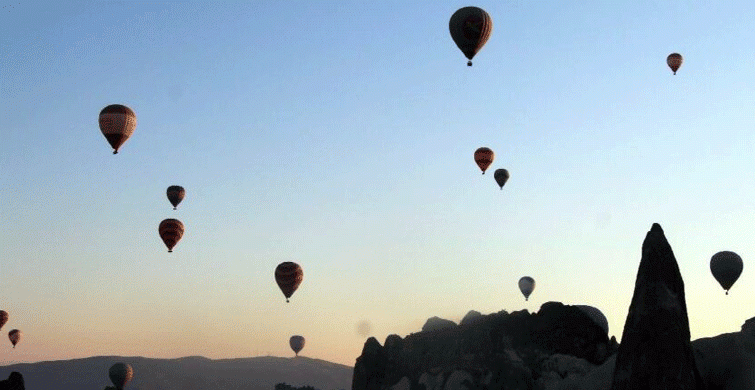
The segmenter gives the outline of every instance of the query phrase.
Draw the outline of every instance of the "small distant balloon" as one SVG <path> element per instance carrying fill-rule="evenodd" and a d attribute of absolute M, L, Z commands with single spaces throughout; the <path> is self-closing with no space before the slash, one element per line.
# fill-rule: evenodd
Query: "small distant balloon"
<path fill-rule="evenodd" d="M 291 348 L 295 353 L 298 357 L 298 353 L 302 350 L 305 345 L 305 338 L 299 335 L 295 335 L 290 337 L 289 343 Z"/>
<path fill-rule="evenodd" d="M 3 310 L 0 310 L 0 329 L 8 322 L 9 316 L 7 312 Z"/>
<path fill-rule="evenodd" d="M 474 155 L 474 159 L 476 163 L 482 171 L 483 175 L 489 166 L 490 166 L 494 159 L 494 152 L 490 148 L 486 147 L 480 147 L 475 151 Z"/>
<path fill-rule="evenodd" d="M 728 291 L 736 281 L 737 281 L 743 270 L 743 261 L 739 255 L 730 251 L 722 251 L 713 255 L 710 262 L 710 267 L 712 274 L 726 292 L 728 296 Z"/>
<path fill-rule="evenodd" d="M 111 381 L 115 386 L 117 390 L 122 390 L 128 382 L 132 381 L 133 375 L 133 369 L 130 365 L 119 362 L 110 367 L 109 372 L 109 376 Z"/>
<path fill-rule="evenodd" d="M 509 172 L 505 169 L 497 169 L 494 173 L 494 178 L 498 185 L 500 186 L 501 190 L 509 178 L 510 177 Z"/>
<path fill-rule="evenodd" d="M 299 265 L 293 262 L 283 262 L 276 267 L 275 274 L 275 278 L 276 282 L 286 298 L 286 302 L 289 302 L 289 299 L 298 288 L 303 280 L 303 270 Z"/>
<path fill-rule="evenodd" d="M 370 322 L 366 320 L 361 320 L 357 325 L 357 332 L 360 336 L 365 337 L 369 336 L 371 331 L 371 326 Z"/>
<path fill-rule="evenodd" d="M 168 249 L 168 252 L 172 252 L 172 250 L 182 237 L 184 233 L 184 226 L 180 220 L 174 219 L 164 219 L 160 224 L 158 230 L 161 238 Z"/>
<path fill-rule="evenodd" d="M 535 280 L 531 277 L 525 276 L 519 279 L 518 285 L 521 292 L 525 297 L 526 302 L 533 291 L 535 287 Z"/>
<path fill-rule="evenodd" d="M 113 149 L 113 154 L 117 154 L 119 149 L 134 132 L 137 122 L 135 112 L 128 107 L 120 104 L 114 104 L 108 106 L 101 110 L 98 121 L 101 131 Z"/>
<path fill-rule="evenodd" d="M 681 66 L 683 61 L 683 57 L 678 53 L 671 53 L 667 58 L 667 65 L 672 69 L 674 76 L 680 67 Z"/>
<path fill-rule="evenodd" d="M 185 195 L 185 189 L 181 186 L 176 185 L 172 185 L 167 188 L 167 197 L 169 201 L 174 207 L 173 209 L 176 210 L 178 205 L 183 199 Z"/>
<path fill-rule="evenodd" d="M 14 329 L 9 332 L 8 336 L 13 346 L 14 349 L 21 340 L 23 335 L 21 331 L 17 329 Z"/>
<path fill-rule="evenodd" d="M 451 17 L 449 23 L 449 29 L 453 40 L 457 46 L 469 60 L 467 65 L 472 66 L 472 59 L 480 50 L 485 44 L 489 38 L 492 31 L 492 20 L 489 14 L 480 8 L 469 6 L 457 10 Z"/>

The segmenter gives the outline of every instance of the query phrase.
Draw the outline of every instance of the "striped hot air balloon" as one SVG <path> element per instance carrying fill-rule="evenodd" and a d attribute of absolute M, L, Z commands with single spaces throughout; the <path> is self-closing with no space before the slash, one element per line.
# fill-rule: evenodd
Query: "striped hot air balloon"
<path fill-rule="evenodd" d="M 117 390 L 122 390 L 128 382 L 132 381 L 133 375 L 133 368 L 128 364 L 123 363 L 119 362 L 110 367 L 109 372 L 109 376 L 111 381 L 115 386 Z"/>
<path fill-rule="evenodd" d="M 494 152 L 490 148 L 486 147 L 480 147 L 475 151 L 474 155 L 474 159 L 477 164 L 482 171 L 483 175 L 487 169 L 492 163 L 494 159 Z"/>
<path fill-rule="evenodd" d="M 181 186 L 176 185 L 172 185 L 167 188 L 167 197 L 170 203 L 174 206 L 174 210 L 176 210 L 177 206 L 183 199 L 185 195 L 185 189 Z"/>
<path fill-rule="evenodd" d="M 99 113 L 99 126 L 103 134 L 114 150 L 112 154 L 117 154 L 119 149 L 134 132 L 137 122 L 135 112 L 128 107 L 118 104 L 113 104 L 106 107 Z"/>
<path fill-rule="evenodd" d="M 21 340 L 23 335 L 21 331 L 17 329 L 14 329 L 9 332 L 8 336 L 13 346 L 13 349 Z"/>
<path fill-rule="evenodd" d="M 290 337 L 289 343 L 291 348 L 295 353 L 298 357 L 298 353 L 302 350 L 305 345 L 305 338 L 299 335 L 295 335 Z"/>
<path fill-rule="evenodd" d="M 492 20 L 489 14 L 485 11 L 477 7 L 469 6 L 457 10 L 452 16 L 449 22 L 449 28 L 452 38 L 458 47 L 469 60 L 467 65 L 472 66 L 472 59 L 486 43 L 492 31 Z"/>
<path fill-rule="evenodd" d="M 286 298 L 286 302 L 289 302 L 289 299 L 297 289 L 303 280 L 303 270 L 299 265 L 293 262 L 283 262 L 276 267 L 275 274 L 275 280 Z"/>
<path fill-rule="evenodd" d="M 168 252 L 172 252 L 173 247 L 178 243 L 182 237 L 184 233 L 184 226 L 180 220 L 174 219 L 165 219 L 160 223 L 159 228 L 159 233 L 161 238 L 167 247 L 168 248 Z"/>

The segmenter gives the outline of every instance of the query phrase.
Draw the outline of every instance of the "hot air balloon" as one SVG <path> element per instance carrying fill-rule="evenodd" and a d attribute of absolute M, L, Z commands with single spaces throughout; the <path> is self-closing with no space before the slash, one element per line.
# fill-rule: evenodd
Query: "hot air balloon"
<path fill-rule="evenodd" d="M 17 329 L 12 329 L 8 334 L 8 336 L 13 346 L 13 349 L 21 340 L 23 335 L 21 331 Z"/>
<path fill-rule="evenodd" d="M 479 7 L 462 7 L 453 14 L 449 22 L 449 29 L 453 40 L 458 47 L 469 60 L 467 65 L 472 66 L 472 59 L 480 50 L 489 38 L 492 31 L 492 20 L 488 13 Z"/>
<path fill-rule="evenodd" d="M 500 186 L 501 190 L 509 178 L 510 177 L 509 172 L 505 169 L 497 169 L 494 173 L 494 178 L 498 185 Z"/>
<path fill-rule="evenodd" d="M 681 66 L 683 61 L 683 57 L 680 54 L 676 53 L 671 53 L 667 58 L 667 65 L 672 69 L 674 76 L 680 67 Z"/>
<path fill-rule="evenodd" d="M 286 298 L 286 302 L 289 302 L 289 299 L 301 283 L 303 279 L 303 270 L 299 265 L 293 262 L 285 262 L 278 265 L 275 271 L 275 278 L 278 285 Z"/>
<path fill-rule="evenodd" d="M 184 233 L 184 226 L 180 220 L 174 219 L 165 219 L 160 223 L 158 231 L 160 236 L 167 247 L 168 248 L 168 252 L 172 252 L 173 247 L 178 243 L 182 237 Z"/>
<path fill-rule="evenodd" d="M 111 381 L 115 386 L 117 390 L 122 390 L 128 382 L 132 380 L 133 376 L 133 369 L 130 365 L 119 362 L 111 366 L 109 370 L 109 376 Z"/>
<path fill-rule="evenodd" d="M 137 123 L 134 111 L 124 105 L 114 104 L 106 107 L 99 113 L 99 126 L 103 134 L 114 150 L 112 154 L 117 154 L 118 150 L 133 133 Z"/>
<path fill-rule="evenodd" d="M 603 313 L 597 308 L 592 306 L 584 305 L 575 305 L 576 309 L 577 308 L 589 317 L 595 323 L 603 329 L 607 336 L 609 328 L 607 319 Z"/>
<path fill-rule="evenodd" d="M 176 185 L 172 185 L 167 188 L 167 197 L 170 203 L 174 206 L 174 210 L 176 210 L 177 206 L 183 199 L 185 195 L 185 190 L 183 187 Z"/>
<path fill-rule="evenodd" d="M 528 300 L 528 298 L 533 291 L 535 287 L 535 280 L 529 276 L 525 276 L 519 279 L 518 285 L 520 290 L 525 297 L 525 300 Z"/>
<path fill-rule="evenodd" d="M 295 353 L 298 357 L 298 353 L 302 350 L 305 345 L 305 339 L 303 336 L 295 335 L 290 337 L 289 343 L 291 348 Z"/>
<path fill-rule="evenodd" d="M 710 263 L 710 268 L 713 275 L 728 295 L 728 291 L 737 280 L 741 274 L 743 269 L 743 262 L 740 256 L 733 252 L 729 251 L 721 251 L 712 256 Z"/>
<path fill-rule="evenodd" d="M 494 159 L 494 152 L 490 148 L 484 147 L 480 147 L 475 151 L 474 156 L 475 161 L 482 171 L 483 175 L 487 169 L 492 163 Z"/>
<path fill-rule="evenodd" d="M 9 318 L 9 316 L 7 312 L 3 310 L 0 310 L 0 330 L 6 324 Z"/>

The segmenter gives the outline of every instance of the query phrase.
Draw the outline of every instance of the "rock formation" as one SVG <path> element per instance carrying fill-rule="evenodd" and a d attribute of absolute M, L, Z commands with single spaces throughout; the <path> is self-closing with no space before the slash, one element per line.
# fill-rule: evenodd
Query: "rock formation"
<path fill-rule="evenodd" d="M 692 344 L 698 367 L 706 389 L 711 390 L 755 390 L 755 316 L 745 322 L 740 332 L 728 333 L 713 337 L 697 339 Z"/>
<path fill-rule="evenodd" d="M 690 340 L 690 334 L 683 281 L 671 247 L 667 241 L 660 225 L 654 223 L 643 244 L 642 254 L 634 291 L 617 356 L 611 390 L 703 390 L 703 384 L 696 366 Z"/>
<path fill-rule="evenodd" d="M 23 376 L 19 373 L 14 371 L 9 375 L 8 379 L 0 381 L 0 390 L 23 390 L 25 389 Z"/>
<path fill-rule="evenodd" d="M 467 315 L 461 325 L 450 326 L 449 321 L 435 318 L 428 320 L 428 324 L 445 324 L 440 327 L 424 326 L 423 331 L 403 338 L 396 335 L 389 336 L 382 347 L 374 338 L 368 339 L 354 369 L 352 390 L 414 389 L 439 390 L 463 388 L 512 389 L 532 390 L 538 381 L 551 384 L 566 377 L 579 377 L 606 358 L 610 344 L 603 328 L 581 310 L 573 306 L 567 306 L 557 302 L 549 302 L 542 305 L 538 313 L 530 313 L 525 310 L 511 313 L 503 312 L 486 315 L 476 314 Z M 541 373 L 547 373 L 548 378 L 541 378 Z"/>

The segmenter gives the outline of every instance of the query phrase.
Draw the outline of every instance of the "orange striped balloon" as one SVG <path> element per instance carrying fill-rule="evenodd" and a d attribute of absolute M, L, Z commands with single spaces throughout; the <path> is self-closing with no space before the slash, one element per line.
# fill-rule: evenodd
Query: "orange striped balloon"
<path fill-rule="evenodd" d="M 303 280 L 303 270 L 299 265 L 293 262 L 285 262 L 278 265 L 275 271 L 275 280 L 286 298 L 286 302 L 289 302 L 289 299 L 297 289 Z"/>
<path fill-rule="evenodd" d="M 117 154 L 119 149 L 133 133 L 137 124 L 135 112 L 124 105 L 114 104 L 106 107 L 99 113 L 99 126 L 103 134 L 114 150 L 112 154 Z"/>
<path fill-rule="evenodd" d="M 168 248 L 168 252 L 172 252 L 173 247 L 178 243 L 182 237 L 184 233 L 184 226 L 180 220 L 174 219 L 164 219 L 160 224 L 158 230 L 161 238 L 167 247 Z"/>

